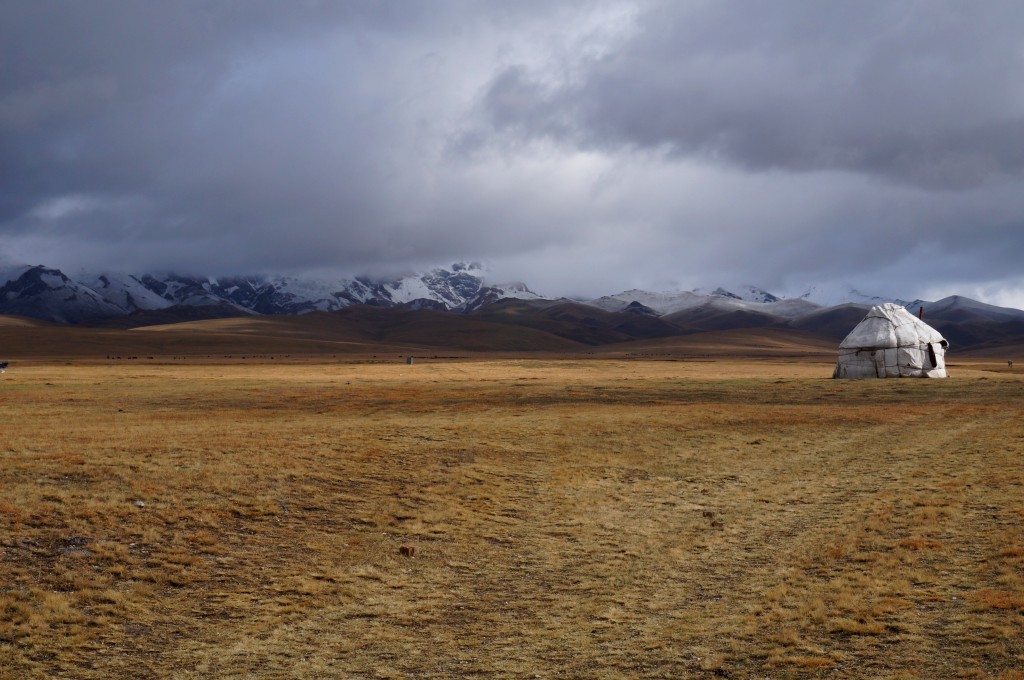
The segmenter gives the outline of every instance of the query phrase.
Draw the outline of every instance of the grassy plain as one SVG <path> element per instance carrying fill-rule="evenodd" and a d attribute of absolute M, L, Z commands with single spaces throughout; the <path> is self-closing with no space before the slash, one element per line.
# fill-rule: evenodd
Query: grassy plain
<path fill-rule="evenodd" d="M 949 381 L 831 381 L 831 364 L 811 361 L 564 359 L 382 362 L 326 359 L 268 363 L 150 360 L 126 362 L 22 362 L 0 378 L 0 677 L 358 677 L 845 677 L 1024 678 L 1024 375 L 998 370 L 998 364 L 954 365 Z"/>

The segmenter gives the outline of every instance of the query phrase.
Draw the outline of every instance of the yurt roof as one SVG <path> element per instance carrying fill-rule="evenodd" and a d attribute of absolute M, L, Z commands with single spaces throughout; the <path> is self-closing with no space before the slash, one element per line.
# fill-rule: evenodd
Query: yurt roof
<path fill-rule="evenodd" d="M 946 343 L 940 333 L 913 315 L 904 308 L 896 304 L 886 303 L 871 308 L 865 317 L 840 344 L 840 349 L 884 348 L 918 346 L 931 343 Z"/>

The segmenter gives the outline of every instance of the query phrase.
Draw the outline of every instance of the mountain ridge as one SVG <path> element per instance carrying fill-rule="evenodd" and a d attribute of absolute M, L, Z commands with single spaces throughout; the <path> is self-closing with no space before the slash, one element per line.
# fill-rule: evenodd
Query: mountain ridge
<path fill-rule="evenodd" d="M 1024 321 L 1024 310 L 995 306 L 958 295 L 931 302 L 868 296 L 850 287 L 844 299 L 834 288 L 810 286 L 801 296 L 784 297 L 752 285 L 658 292 L 633 289 L 589 300 L 553 300 L 542 297 L 520 282 L 496 284 L 487 280 L 485 268 L 478 262 L 463 262 L 390 279 L 281 276 L 198 277 L 175 274 L 146 274 L 84 273 L 73 278 L 56 268 L 24 265 L 0 269 L 0 314 L 37 318 L 56 323 L 126 328 L 237 316 L 303 315 L 318 312 L 336 312 L 356 305 L 456 312 L 502 318 L 492 320 L 509 323 L 502 315 L 523 314 L 522 318 L 513 321 L 587 344 L 599 344 L 636 337 L 654 337 L 739 328 L 789 328 L 841 338 L 873 303 L 896 301 L 916 312 L 923 310 L 926 319 L 957 340 L 980 341 L 984 324 L 999 338 L 1014 334 L 1000 326 Z M 814 300 L 843 300 L 837 304 L 825 305 Z M 510 299 L 519 303 L 500 304 Z"/>
<path fill-rule="evenodd" d="M 472 310 L 503 298 L 541 298 L 522 282 L 494 283 L 485 281 L 482 268 L 476 263 L 456 263 L 449 268 L 435 268 L 425 272 L 391 279 L 375 280 L 365 277 L 326 279 L 290 276 L 249 276 L 197 277 L 172 273 L 160 274 L 84 273 L 72 278 L 60 270 L 42 265 L 9 267 L 0 272 L 0 313 L 28 316 L 61 323 L 101 323 L 116 319 L 162 311 L 173 316 L 172 310 L 190 307 L 219 309 L 229 316 L 235 314 L 272 315 L 335 311 L 357 304 L 376 306 L 407 306 L 416 309 Z"/>

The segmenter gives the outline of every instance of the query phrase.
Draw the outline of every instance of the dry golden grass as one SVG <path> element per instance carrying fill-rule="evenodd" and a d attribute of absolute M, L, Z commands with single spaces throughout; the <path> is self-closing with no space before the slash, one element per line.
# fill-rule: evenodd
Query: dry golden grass
<path fill-rule="evenodd" d="M 43 677 L 766 677 L 1021 677 L 1024 658 L 1024 382 L 1018 376 L 959 365 L 949 381 L 831 381 L 831 365 L 813 363 L 601 360 L 392 363 L 196 364 L 20 364 L 0 378 L 4 417 L 0 451 L 0 678 Z"/>

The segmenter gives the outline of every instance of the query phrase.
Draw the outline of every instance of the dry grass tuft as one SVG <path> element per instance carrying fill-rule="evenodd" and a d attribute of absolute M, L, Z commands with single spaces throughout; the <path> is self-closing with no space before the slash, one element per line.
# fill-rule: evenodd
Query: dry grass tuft
<path fill-rule="evenodd" d="M 972 599 L 984 608 L 999 609 L 1017 609 L 1024 610 L 1024 591 L 1004 591 L 987 589 L 977 591 L 972 594 Z"/>

